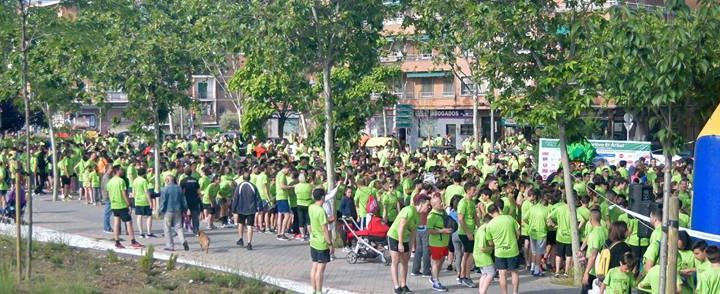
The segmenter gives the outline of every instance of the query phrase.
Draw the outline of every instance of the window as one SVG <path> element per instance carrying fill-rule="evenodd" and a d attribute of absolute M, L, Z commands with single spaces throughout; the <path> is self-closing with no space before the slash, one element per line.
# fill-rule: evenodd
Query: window
<path fill-rule="evenodd" d="M 454 95 L 454 79 L 450 78 L 446 78 L 443 82 L 443 97 L 453 97 Z"/>
<path fill-rule="evenodd" d="M 420 96 L 423 98 L 429 98 L 433 96 L 434 96 L 433 84 L 432 79 L 423 79 L 421 83 L 421 91 Z"/>
<path fill-rule="evenodd" d="M 197 98 L 200 99 L 207 99 L 208 97 L 208 83 L 205 81 L 201 82 L 198 82 L 197 85 Z"/>
<path fill-rule="evenodd" d="M 461 124 L 460 129 L 460 135 L 463 136 L 472 136 L 473 134 L 473 125 L 471 124 Z"/>
<path fill-rule="evenodd" d="M 464 96 L 471 96 L 474 94 L 476 86 L 470 79 L 466 77 L 462 79 L 462 84 L 461 95 Z"/>
<path fill-rule="evenodd" d="M 194 83 L 193 86 L 193 98 L 200 100 L 216 100 L 215 85 L 215 79 L 210 76 L 193 76 Z"/>

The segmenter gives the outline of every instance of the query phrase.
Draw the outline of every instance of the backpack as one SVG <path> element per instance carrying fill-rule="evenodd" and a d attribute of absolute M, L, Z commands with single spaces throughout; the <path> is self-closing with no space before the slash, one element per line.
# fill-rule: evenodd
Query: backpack
<path fill-rule="evenodd" d="M 609 268 L 611 257 L 611 249 L 620 242 L 615 242 L 609 247 L 605 246 L 598 254 L 596 257 L 594 266 L 595 270 L 595 275 L 599 277 L 600 276 L 605 276 L 609 270 Z"/>
<path fill-rule="evenodd" d="M 446 228 L 450 228 L 452 229 L 452 233 L 455 233 L 458 229 L 458 225 L 457 221 L 447 214 L 444 214 L 444 227 Z"/>
<path fill-rule="evenodd" d="M 376 212 L 378 209 L 378 203 L 374 196 L 375 195 L 370 195 L 366 203 L 366 211 L 367 213 L 376 214 Z"/>

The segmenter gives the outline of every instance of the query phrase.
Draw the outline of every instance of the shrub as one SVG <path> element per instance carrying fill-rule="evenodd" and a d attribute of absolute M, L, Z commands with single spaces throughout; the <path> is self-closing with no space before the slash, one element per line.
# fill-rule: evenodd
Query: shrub
<path fill-rule="evenodd" d="M 220 116 L 220 120 L 219 122 L 220 128 L 224 130 L 225 131 L 236 131 L 240 129 L 240 126 L 238 122 L 238 117 L 237 113 L 236 113 L 229 111 L 224 113 Z"/>
<path fill-rule="evenodd" d="M 166 269 L 167 271 L 171 271 L 174 270 L 176 265 L 178 256 L 172 253 L 166 264 Z"/>
<path fill-rule="evenodd" d="M 139 261 L 138 261 L 141 272 L 148 274 L 150 273 L 153 267 L 154 261 L 154 246 L 148 246 L 145 255 L 139 258 Z"/>
<path fill-rule="evenodd" d="M 119 261 L 119 258 L 116 252 L 108 248 L 106 257 L 108 262 L 113 263 L 115 263 Z"/>

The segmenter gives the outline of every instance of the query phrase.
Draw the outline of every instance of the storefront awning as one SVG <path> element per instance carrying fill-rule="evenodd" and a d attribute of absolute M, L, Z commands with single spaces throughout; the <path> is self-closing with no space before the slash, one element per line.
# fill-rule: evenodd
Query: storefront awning
<path fill-rule="evenodd" d="M 436 71 L 434 72 L 411 72 L 407 73 L 407 78 L 421 78 L 440 77 L 445 77 L 449 75 L 449 73 L 447 72 L 440 71 Z"/>

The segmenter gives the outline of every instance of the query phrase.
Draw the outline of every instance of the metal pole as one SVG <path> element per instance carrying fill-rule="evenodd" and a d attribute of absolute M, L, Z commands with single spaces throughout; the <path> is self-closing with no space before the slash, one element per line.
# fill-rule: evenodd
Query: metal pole
<path fill-rule="evenodd" d="M 28 85 L 27 84 L 28 67 L 27 54 L 26 28 L 27 14 L 23 0 L 18 0 L 20 5 L 21 21 L 21 44 L 20 44 L 22 59 L 21 93 L 24 101 L 25 123 L 25 152 L 26 156 L 25 161 L 25 166 L 30 170 L 31 157 L 30 150 L 30 142 L 29 138 L 30 134 Z M 28 230 L 26 254 L 26 271 L 25 275 L 26 279 L 30 278 L 31 265 L 32 235 L 32 197 L 31 193 L 32 189 L 32 177 L 28 176 L 26 179 L 26 194 L 28 213 Z M 21 206 L 17 204 L 20 201 L 16 200 L 16 208 L 17 212 L 21 210 Z M 19 195 L 17 195 L 15 199 L 19 199 Z"/>

